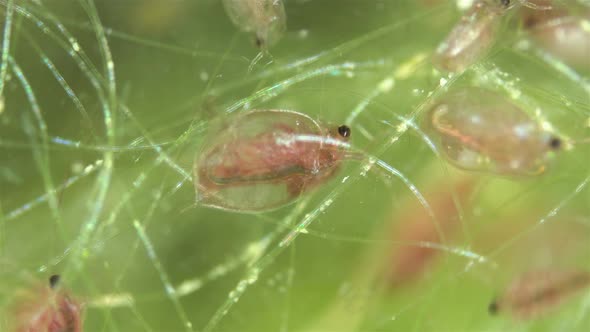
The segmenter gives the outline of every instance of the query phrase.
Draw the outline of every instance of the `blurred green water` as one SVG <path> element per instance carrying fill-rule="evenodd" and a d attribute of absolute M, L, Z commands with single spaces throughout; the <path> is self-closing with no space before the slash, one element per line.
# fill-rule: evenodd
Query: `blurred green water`
<path fill-rule="evenodd" d="M 342 123 L 364 102 L 369 102 L 353 123 L 353 145 L 393 165 L 426 196 L 438 186 L 452 188 L 453 179 L 467 176 L 445 165 L 412 130 L 398 135 L 399 116 L 408 116 L 444 90 L 438 89 L 441 76 L 432 69 L 428 57 L 461 14 L 450 3 L 431 8 L 409 1 L 287 1 L 288 32 L 272 52 L 248 73 L 248 66 L 257 53 L 250 38 L 232 26 L 219 1 L 46 1 L 42 2 L 0 1 L 4 16 L 14 6 L 9 53 L 30 86 L 27 91 L 14 65 L 9 65 L 0 120 L 0 186 L 0 236 L 2 327 L 10 320 L 15 287 L 25 287 L 30 279 L 45 279 L 50 273 L 62 273 L 65 285 L 86 302 L 86 331 L 176 331 L 189 330 L 236 331 L 379 331 L 584 330 L 589 325 L 587 296 L 579 298 L 553 316 L 525 323 L 487 315 L 487 304 L 516 273 L 539 266 L 588 267 L 589 193 L 586 187 L 589 149 L 584 145 L 558 156 L 548 174 L 534 179 L 502 179 L 476 174 L 477 188 L 466 204 L 461 226 L 422 278 L 394 290 L 382 284 L 379 273 L 393 252 L 412 246 L 396 243 L 391 229 L 405 221 L 398 219 L 416 199 L 401 181 L 373 171 L 362 177 L 360 163 L 346 162 L 337 177 L 296 204 L 262 215 L 243 215 L 194 206 L 194 190 L 189 178 L 193 159 L 211 120 L 251 108 L 280 108 L 297 110 L 330 123 Z M 584 84 L 562 74 L 530 53 L 513 48 L 520 35 L 507 33 L 486 59 L 450 84 L 489 86 L 505 92 L 523 91 L 520 102 L 539 113 L 568 137 L 584 137 L 590 108 Z M 305 220 L 312 224 L 284 247 L 279 244 L 292 228 Z M 131 305 L 104 305 L 105 299 L 133 298 Z M 112 56 L 115 79 L 109 82 L 107 57 Z M 392 78 L 393 89 L 379 93 L 380 83 Z M 481 254 L 488 262 L 479 264 L 467 254 Z M 55 77 L 59 73 L 76 97 Z M 33 100 L 40 108 L 35 116 Z M 505 31 L 515 28 L 507 21 Z"/>

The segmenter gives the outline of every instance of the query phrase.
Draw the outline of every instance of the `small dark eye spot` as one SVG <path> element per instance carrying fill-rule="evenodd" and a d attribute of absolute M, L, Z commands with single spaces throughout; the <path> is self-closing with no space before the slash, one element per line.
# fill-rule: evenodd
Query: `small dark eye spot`
<path fill-rule="evenodd" d="M 551 138 L 549 142 L 549 146 L 554 150 L 557 150 L 561 148 L 562 144 L 562 141 L 559 137 L 555 137 L 555 136 Z"/>
<path fill-rule="evenodd" d="M 338 131 L 339 135 L 345 138 L 346 138 L 350 137 L 351 133 L 351 128 L 345 125 L 342 125 L 338 127 Z"/>
<path fill-rule="evenodd" d="M 500 1 L 503 6 L 505 7 L 509 7 L 511 3 L 511 0 L 502 0 Z"/>
<path fill-rule="evenodd" d="M 262 37 L 256 36 L 255 41 L 255 43 L 256 47 L 260 48 L 264 48 L 263 47 L 265 43 L 264 44 L 264 39 Z"/>
<path fill-rule="evenodd" d="M 492 301 L 488 307 L 488 311 L 490 315 L 496 315 L 498 312 L 498 304 L 496 300 Z"/>
<path fill-rule="evenodd" d="M 58 275 L 51 275 L 49 279 L 49 284 L 50 288 L 55 289 L 58 284 L 60 280 L 60 276 Z"/>

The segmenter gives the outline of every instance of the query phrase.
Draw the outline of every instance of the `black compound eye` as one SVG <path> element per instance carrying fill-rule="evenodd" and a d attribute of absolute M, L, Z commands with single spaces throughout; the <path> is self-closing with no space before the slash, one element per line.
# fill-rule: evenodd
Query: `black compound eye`
<path fill-rule="evenodd" d="M 511 3 L 511 0 L 500 0 L 501 5 L 505 7 L 509 7 Z"/>
<path fill-rule="evenodd" d="M 255 39 L 255 43 L 256 47 L 261 48 L 264 44 L 263 40 L 261 38 L 257 37 Z"/>
<path fill-rule="evenodd" d="M 558 137 L 553 136 L 549 141 L 549 146 L 554 150 L 558 150 L 561 148 L 562 144 L 562 140 Z"/>
<path fill-rule="evenodd" d="M 345 138 L 346 138 L 350 137 L 351 133 L 351 128 L 345 125 L 342 125 L 338 127 L 338 131 L 339 135 Z"/>
<path fill-rule="evenodd" d="M 497 314 L 499 309 L 497 301 L 494 300 L 489 304 L 488 309 L 489 314 L 494 315 L 496 315 Z"/>
<path fill-rule="evenodd" d="M 58 275 L 51 275 L 49 279 L 49 284 L 50 288 L 55 289 L 58 284 L 60 280 L 60 276 Z"/>

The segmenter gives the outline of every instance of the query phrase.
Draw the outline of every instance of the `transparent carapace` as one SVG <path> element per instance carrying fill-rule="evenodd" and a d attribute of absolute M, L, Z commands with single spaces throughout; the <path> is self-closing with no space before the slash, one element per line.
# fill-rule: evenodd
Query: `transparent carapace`
<path fill-rule="evenodd" d="M 537 45 L 546 52 L 558 59 L 577 69 L 590 70 L 590 8 L 579 8 L 572 3 L 570 7 L 566 7 L 564 3 L 536 0 L 541 9 L 529 8 L 523 8 L 519 14 L 520 23 L 524 31 L 532 40 Z"/>
<path fill-rule="evenodd" d="M 514 103 L 498 93 L 479 88 L 463 88 L 451 91 L 436 101 L 427 113 L 424 119 L 425 129 L 443 156 L 454 165 L 465 170 L 480 171 L 509 176 L 535 175 L 545 172 L 552 154 L 562 148 L 562 139 L 543 127 L 542 123 Z"/>
<path fill-rule="evenodd" d="M 194 166 L 194 181 L 198 203 L 222 209 L 249 212 L 271 210 L 293 202 L 305 192 L 333 176 L 344 157 L 350 130 L 347 126 L 324 126 L 308 116 L 298 112 L 283 110 L 254 110 L 233 117 L 229 123 L 211 134 L 203 144 L 203 149 L 197 155 Z"/>
<path fill-rule="evenodd" d="M 507 0 L 476 0 L 470 9 L 461 17 L 459 22 L 455 25 L 447 37 L 438 46 L 433 57 L 433 63 L 438 69 L 449 72 L 462 72 L 468 67 L 476 62 L 485 55 L 492 46 L 496 40 L 502 18 L 507 11 L 511 8 L 511 1 Z"/>
<path fill-rule="evenodd" d="M 266 49 L 272 46 L 281 39 L 286 29 L 286 16 L 284 6 L 282 0 L 223 0 L 223 4 L 228 15 L 232 22 L 241 30 L 247 32 L 254 33 L 256 45 L 262 49 Z"/>

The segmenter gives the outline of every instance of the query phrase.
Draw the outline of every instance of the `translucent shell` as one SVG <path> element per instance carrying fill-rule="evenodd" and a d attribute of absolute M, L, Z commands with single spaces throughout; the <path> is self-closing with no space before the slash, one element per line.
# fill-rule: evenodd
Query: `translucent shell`
<path fill-rule="evenodd" d="M 451 92 L 436 102 L 429 111 L 425 119 L 425 126 L 438 149 L 453 165 L 466 170 L 490 172 L 501 175 L 515 176 L 540 174 L 544 171 L 552 152 L 561 149 L 561 140 L 543 128 L 541 124 L 513 103 L 490 91 L 474 88 L 468 88 Z"/>
<path fill-rule="evenodd" d="M 489 50 L 496 40 L 497 31 L 499 30 L 501 19 L 510 7 L 510 1 L 502 0 L 477 0 L 470 9 L 461 17 L 460 21 L 452 30 L 443 42 L 439 44 L 433 57 L 433 64 L 440 70 L 451 72 L 462 72 L 468 67 L 476 62 Z"/>
<path fill-rule="evenodd" d="M 255 34 L 257 46 L 264 49 L 272 46 L 282 37 L 286 29 L 286 16 L 284 6 L 282 0 L 223 0 L 224 7 L 231 21 L 241 30 L 247 32 L 251 32 Z"/>
<path fill-rule="evenodd" d="M 51 276 L 49 286 L 39 287 L 34 292 L 30 291 L 21 295 L 19 299 L 19 303 L 14 315 L 15 323 L 11 331 L 18 332 L 82 332 L 82 305 L 63 290 L 58 288 L 59 276 Z"/>
<path fill-rule="evenodd" d="M 539 270 L 526 273 L 518 277 L 511 283 L 503 294 L 490 304 L 489 308 L 490 314 L 507 313 L 519 319 L 534 319 L 554 309 L 576 294 L 590 286 L 590 273 L 586 271 L 573 271 Z"/>
<path fill-rule="evenodd" d="M 528 8 L 524 9 L 521 15 L 523 26 L 536 44 L 537 44 L 549 53 L 576 68 L 590 69 L 590 13 L 580 16 L 569 14 L 565 8 L 558 7 L 548 10 L 536 10 Z"/>
<path fill-rule="evenodd" d="M 278 110 L 255 110 L 237 116 L 225 127 L 211 135 L 204 143 L 204 150 L 199 153 L 196 159 L 193 171 L 197 201 L 201 204 L 222 209 L 246 212 L 256 212 L 274 209 L 293 202 L 303 193 L 321 183 L 333 175 L 342 161 L 350 132 L 348 128 L 343 126 L 331 131 L 306 115 L 294 111 Z"/>

